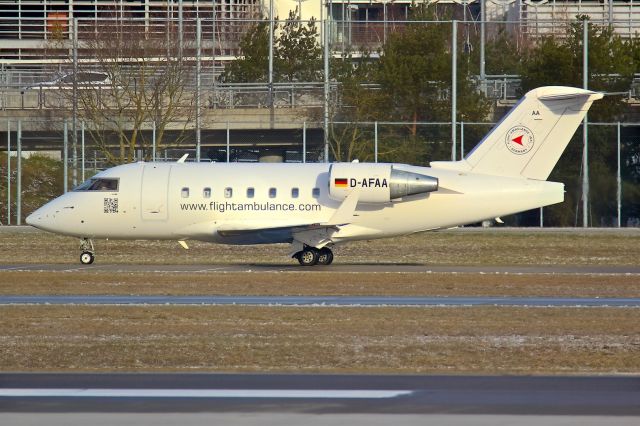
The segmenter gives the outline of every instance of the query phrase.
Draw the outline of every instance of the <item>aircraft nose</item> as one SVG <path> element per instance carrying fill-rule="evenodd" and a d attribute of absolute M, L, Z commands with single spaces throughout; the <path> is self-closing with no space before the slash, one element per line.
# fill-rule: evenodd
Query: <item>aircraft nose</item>
<path fill-rule="evenodd" d="M 47 231 L 50 230 L 53 224 L 53 218 L 51 214 L 52 213 L 46 204 L 29 215 L 28 215 L 25 221 L 28 225 L 35 227 L 39 229 Z"/>
<path fill-rule="evenodd" d="M 32 213 L 26 217 L 25 221 L 28 225 L 33 226 L 39 229 L 42 225 L 43 219 L 43 208 L 40 208 Z"/>

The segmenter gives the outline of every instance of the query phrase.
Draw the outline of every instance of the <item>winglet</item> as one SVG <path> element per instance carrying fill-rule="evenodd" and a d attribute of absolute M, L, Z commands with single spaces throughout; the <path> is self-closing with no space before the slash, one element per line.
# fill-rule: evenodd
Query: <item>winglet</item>
<path fill-rule="evenodd" d="M 184 163 L 186 160 L 189 154 L 187 153 L 185 154 L 178 160 L 177 159 L 177 163 Z"/>
<path fill-rule="evenodd" d="M 327 226 L 347 224 L 352 222 L 355 211 L 359 198 L 359 190 L 355 189 L 350 193 L 347 196 L 339 207 L 332 216 L 327 223 L 321 224 Z"/>

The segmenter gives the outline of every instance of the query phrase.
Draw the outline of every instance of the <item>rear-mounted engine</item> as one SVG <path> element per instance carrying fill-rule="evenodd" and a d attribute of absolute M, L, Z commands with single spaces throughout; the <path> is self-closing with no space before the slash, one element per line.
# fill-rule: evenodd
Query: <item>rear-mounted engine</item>
<path fill-rule="evenodd" d="M 407 196 L 428 193 L 438 190 L 438 179 L 434 177 L 395 169 L 390 164 L 350 163 L 337 163 L 330 166 L 329 194 L 333 198 L 340 201 L 346 198 L 348 194 L 357 189 L 359 192 L 358 201 L 368 203 L 386 203 Z"/>

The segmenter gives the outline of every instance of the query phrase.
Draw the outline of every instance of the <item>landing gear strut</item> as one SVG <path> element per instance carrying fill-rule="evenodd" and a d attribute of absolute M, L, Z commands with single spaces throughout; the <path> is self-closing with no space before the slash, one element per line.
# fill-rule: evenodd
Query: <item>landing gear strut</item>
<path fill-rule="evenodd" d="M 305 246 L 304 249 L 295 254 L 294 257 L 298 259 L 300 265 L 305 266 L 313 266 L 318 264 L 323 265 L 328 265 L 332 263 L 333 259 L 333 254 L 331 250 L 326 247 L 319 249 L 312 247 Z"/>
<path fill-rule="evenodd" d="M 81 253 L 80 258 L 80 262 L 85 265 L 92 264 L 95 259 L 94 252 L 94 248 L 92 240 L 88 238 L 83 238 L 80 243 L 80 247 Z"/>

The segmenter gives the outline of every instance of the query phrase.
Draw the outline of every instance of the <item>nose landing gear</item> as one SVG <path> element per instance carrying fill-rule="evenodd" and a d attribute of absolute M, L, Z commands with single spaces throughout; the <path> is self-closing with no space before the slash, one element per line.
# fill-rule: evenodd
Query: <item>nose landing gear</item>
<path fill-rule="evenodd" d="M 81 253 L 80 258 L 80 262 L 85 265 L 92 264 L 95 259 L 94 252 L 94 248 L 92 240 L 88 238 L 83 238 L 80 243 L 80 247 Z"/>

